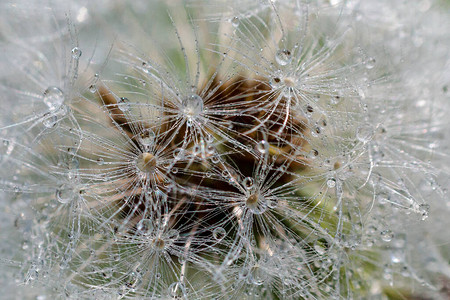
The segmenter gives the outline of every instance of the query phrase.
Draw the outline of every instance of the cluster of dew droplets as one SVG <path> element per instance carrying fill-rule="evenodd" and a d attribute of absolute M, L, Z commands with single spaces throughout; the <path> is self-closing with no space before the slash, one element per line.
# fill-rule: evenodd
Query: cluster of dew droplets
<path fill-rule="evenodd" d="M 232 200 L 236 205 L 233 211 L 245 212 L 247 218 L 272 222 L 273 231 L 277 231 L 277 226 L 286 227 L 281 229 L 294 232 L 292 228 L 282 223 L 291 221 L 287 215 L 288 209 L 277 211 L 281 216 L 270 215 L 270 211 L 278 206 L 287 205 L 284 200 L 279 203 L 277 198 L 261 189 L 258 177 L 248 177 L 248 173 L 241 177 L 232 175 L 233 168 L 226 168 L 217 172 L 227 178 L 237 178 L 233 185 L 240 187 L 241 195 Z M 141 243 L 141 249 L 163 255 L 170 252 L 170 255 L 177 256 L 179 264 L 184 265 L 186 261 L 185 254 L 171 252 L 175 246 L 183 245 L 187 248 L 188 244 L 180 242 L 180 236 L 184 239 L 183 228 L 170 229 L 156 222 L 147 215 L 146 211 L 137 213 L 129 229 L 127 238 L 131 236 L 136 243 Z M 158 142 L 157 134 L 152 129 L 141 129 L 133 141 L 139 147 L 138 153 L 134 152 L 134 158 L 130 159 L 133 170 L 142 176 L 138 179 L 152 176 L 162 171 L 167 159 L 161 153 L 156 150 Z M 178 162 L 184 163 L 187 156 L 198 158 L 203 162 L 209 161 L 218 168 L 223 167 L 227 158 L 225 154 L 220 154 L 220 138 L 209 133 L 198 138 L 186 147 L 182 146 L 173 151 L 173 165 L 171 165 L 171 176 L 180 173 L 174 165 Z M 280 47 L 271 58 L 275 61 L 277 69 L 268 83 L 274 88 L 287 87 L 288 93 L 283 96 L 289 96 L 297 84 L 296 78 L 288 76 L 288 72 L 284 72 L 292 66 L 296 50 Z M 284 241 L 290 246 L 282 246 L 278 248 L 289 247 L 295 248 L 292 243 L 300 243 L 299 248 L 295 249 L 299 253 L 307 249 L 309 253 L 304 257 L 310 260 L 317 260 L 315 265 L 309 261 L 307 267 L 314 273 L 329 260 L 329 245 L 324 241 L 308 233 L 308 241 L 294 241 L 297 236 L 290 241 Z M 383 245 L 390 254 L 392 264 L 402 264 L 405 260 L 405 254 L 406 236 L 395 233 L 386 227 L 379 226 L 373 230 L 373 240 Z M 49 113 L 44 116 L 44 125 L 49 128 L 54 127 L 65 110 L 65 95 L 61 89 L 50 85 L 43 94 L 43 102 L 48 108 Z M 200 123 L 202 118 L 209 108 L 205 109 L 205 101 L 199 94 L 193 93 L 183 97 L 178 105 L 179 116 L 186 121 L 186 126 L 190 127 L 195 123 Z M 218 248 L 218 253 L 227 247 L 236 233 L 232 227 L 221 219 L 215 224 L 208 224 L 203 233 L 209 237 L 208 246 L 217 244 L 225 248 Z M 337 203 L 332 209 L 337 215 L 342 195 L 342 187 L 344 179 L 339 176 L 338 171 L 332 169 L 323 179 L 322 186 L 324 191 L 334 194 Z M 278 151 L 277 146 L 270 143 L 265 131 L 263 139 L 257 140 L 245 149 L 238 148 L 243 152 L 250 151 L 255 160 L 265 160 L 274 152 Z M 239 274 L 240 278 L 253 285 L 262 286 L 267 280 L 267 273 L 258 263 L 246 263 Z M 61 184 L 57 189 L 55 194 L 56 200 L 62 204 L 70 204 L 80 196 L 80 191 L 76 186 L 68 184 Z M 375 133 L 374 128 L 370 123 L 361 123 L 354 133 L 359 146 L 371 143 Z M 123 296 L 132 291 L 142 282 L 142 276 L 134 269 L 122 280 L 127 283 L 119 287 L 119 294 Z M 174 282 L 169 285 L 166 291 L 171 298 L 186 298 L 188 289 L 180 278 L 171 278 Z M 119 97 L 115 106 L 127 116 L 131 116 L 137 106 L 130 107 L 130 100 L 124 97 Z M 284 237 L 271 239 L 272 244 L 266 248 L 261 247 L 260 252 L 270 252 L 270 256 L 278 256 L 272 252 L 282 242 Z M 307 159 L 319 161 L 319 151 L 315 149 L 307 149 Z M 243 22 L 239 17 L 234 17 L 228 20 L 237 32 Z M 72 58 L 77 67 L 82 51 L 76 47 L 72 49 Z M 236 253 L 227 254 L 234 257 L 224 259 L 226 265 L 230 265 L 239 259 L 239 252 L 233 249 Z M 423 220 L 427 217 L 429 208 L 423 203 L 418 209 L 422 214 Z M 305 115 L 308 119 L 312 119 L 314 108 L 307 103 Z M 96 94 L 98 74 L 88 89 L 92 94 Z M 294 215 L 301 210 L 300 206 L 306 201 L 301 198 L 296 209 L 288 210 Z M 319 137 L 321 130 L 318 126 L 311 130 L 311 137 Z M 314 220 L 315 211 L 309 209 L 304 218 Z M 135 206 L 136 210 L 141 206 L 146 206 L 139 202 L 134 203 L 131 201 L 125 205 Z M 365 64 L 367 69 L 374 68 L 375 61 L 368 60 Z M 284 174 L 287 170 L 286 162 L 276 169 Z M 113 261 L 119 265 L 122 260 L 119 254 L 114 254 Z M 199 172 L 203 180 L 212 177 L 208 170 L 203 175 Z M 141 63 L 145 73 L 150 74 L 147 63 Z M 105 164 L 103 158 L 98 158 L 97 165 Z M 71 160 L 71 164 L 76 164 L 77 160 L 74 154 Z M 315 228 L 310 231 L 317 235 L 321 234 Z M 301 279 L 307 285 L 311 278 Z M 292 192 L 290 198 L 301 197 Z M 297 265 L 299 269 L 307 266 L 302 263 Z M 340 98 L 336 97 L 332 100 L 337 104 Z M 320 209 L 327 213 L 325 204 Z M 181 210 L 174 213 L 180 215 L 185 212 Z M 209 193 L 200 195 L 208 199 Z M 252 247 L 258 248 L 255 241 Z M 241 167 L 238 160 L 236 167 Z M 310 225 L 305 223 L 298 227 Z M 283 267 L 291 267 L 284 263 Z M 317 207 L 323 204 L 318 202 Z M 72 174 L 70 169 L 67 174 Z M 186 167 L 185 173 L 189 173 Z M 334 216 L 330 214 L 330 220 Z M 193 224 L 187 223 L 188 227 Z M 268 219 L 272 217 L 275 221 Z"/>

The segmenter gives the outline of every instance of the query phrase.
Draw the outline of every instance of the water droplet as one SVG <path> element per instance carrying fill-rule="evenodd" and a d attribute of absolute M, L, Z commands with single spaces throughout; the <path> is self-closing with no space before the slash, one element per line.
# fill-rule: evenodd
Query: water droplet
<path fill-rule="evenodd" d="M 274 198 L 267 199 L 267 204 L 269 208 L 273 208 L 272 209 L 277 207 L 278 206 L 278 202 L 279 202 L 277 198 L 273 197 Z"/>
<path fill-rule="evenodd" d="M 217 154 L 216 154 L 211 157 L 211 161 L 213 164 L 217 164 L 220 160 L 220 156 Z"/>
<path fill-rule="evenodd" d="M 261 141 L 257 143 L 256 148 L 260 153 L 264 154 L 268 152 L 269 148 L 269 143 L 267 141 L 263 140 L 261 140 Z"/>
<path fill-rule="evenodd" d="M 400 263 L 404 262 L 405 258 L 405 253 L 404 249 L 399 249 L 393 248 L 395 249 L 391 249 L 390 254 L 391 259 L 392 263 Z"/>
<path fill-rule="evenodd" d="M 79 59 L 81 57 L 82 53 L 82 52 L 78 47 L 74 47 L 71 52 L 72 53 L 72 57 L 75 59 Z"/>
<path fill-rule="evenodd" d="M 373 127 L 369 124 L 364 124 L 357 128 L 356 133 L 356 138 L 360 141 L 364 143 L 368 142 L 372 138 L 374 131 Z"/>
<path fill-rule="evenodd" d="M 173 151 L 173 155 L 176 160 L 180 160 L 184 158 L 184 149 L 182 148 L 178 148 Z"/>
<path fill-rule="evenodd" d="M 45 104 L 49 107 L 50 111 L 54 111 L 56 110 L 63 104 L 64 100 L 64 95 L 62 91 L 57 87 L 53 86 L 49 86 L 45 91 L 43 95 L 43 100 Z"/>
<path fill-rule="evenodd" d="M 143 219 L 139 221 L 136 226 L 136 233 L 144 235 L 149 235 L 152 233 L 153 229 L 153 224 L 151 220 L 149 219 Z"/>
<path fill-rule="evenodd" d="M 60 203 L 65 204 L 69 203 L 74 197 L 74 190 L 69 187 L 68 187 L 65 185 L 61 185 L 56 191 L 56 198 Z"/>
<path fill-rule="evenodd" d="M 284 66 L 290 63 L 292 60 L 291 52 L 289 50 L 285 49 L 281 49 L 276 52 L 275 59 L 278 64 L 282 66 Z"/>
<path fill-rule="evenodd" d="M 282 83 L 281 82 L 281 78 L 277 76 L 270 78 L 269 84 L 275 89 L 281 87 Z"/>
<path fill-rule="evenodd" d="M 179 231 L 175 229 L 172 229 L 167 232 L 167 239 L 172 240 L 170 241 L 174 241 L 178 239 L 179 237 Z"/>
<path fill-rule="evenodd" d="M 181 255 L 177 257 L 177 259 L 180 264 L 184 264 L 187 260 L 186 256 L 183 254 L 181 254 Z"/>
<path fill-rule="evenodd" d="M 249 270 L 245 268 L 246 269 L 242 269 L 242 270 L 239 274 L 239 278 L 242 279 L 243 279 L 247 278 L 250 274 L 250 270 Z"/>
<path fill-rule="evenodd" d="M 57 115 L 53 114 L 48 114 L 43 121 L 43 125 L 47 128 L 52 128 L 56 126 L 58 122 L 58 118 Z"/>
<path fill-rule="evenodd" d="M 199 95 L 195 94 L 193 94 L 183 100 L 182 103 L 183 112 L 190 118 L 196 117 L 202 113 L 204 108 L 203 106 L 204 106 L 203 100 Z"/>
<path fill-rule="evenodd" d="M 168 289 L 170 296 L 177 299 L 186 296 L 186 289 L 184 284 L 180 282 L 175 282 L 171 284 Z"/>
<path fill-rule="evenodd" d="M 375 67 L 376 62 L 375 58 L 371 57 L 366 61 L 366 67 L 367 69 L 371 69 Z"/>
<path fill-rule="evenodd" d="M 207 146 L 206 150 L 207 154 L 211 155 L 214 154 L 215 151 L 215 147 L 211 145 L 210 145 L 208 146 Z"/>
<path fill-rule="evenodd" d="M 207 134 L 205 138 L 206 143 L 209 144 L 213 143 L 214 141 L 214 136 L 211 134 Z"/>
<path fill-rule="evenodd" d="M 325 253 L 325 249 L 321 244 L 317 243 L 314 245 L 314 249 L 319 255 L 323 255 Z"/>
<path fill-rule="evenodd" d="M 147 62 L 142 62 L 142 69 L 145 73 L 149 73 L 151 68 Z"/>
<path fill-rule="evenodd" d="M 219 241 L 223 239 L 226 235 L 226 230 L 222 227 L 218 227 L 213 230 L 213 237 L 217 240 Z"/>
<path fill-rule="evenodd" d="M 91 85 L 89 86 L 89 90 L 91 93 L 95 93 L 97 91 L 97 87 L 95 85 Z"/>
<path fill-rule="evenodd" d="M 129 111 L 130 107 L 130 104 L 128 98 L 124 97 L 121 97 L 119 103 L 119 107 L 121 111 L 122 109 L 122 112 L 126 112 Z"/>
<path fill-rule="evenodd" d="M 96 162 L 97 162 L 98 165 L 103 165 L 104 163 L 104 159 L 102 158 L 97 158 Z"/>
<path fill-rule="evenodd" d="M 240 19 L 237 17 L 233 17 L 230 21 L 233 27 L 238 27 L 240 23 Z"/>
<path fill-rule="evenodd" d="M 336 185 L 336 179 L 332 178 L 331 178 L 327 180 L 327 186 L 330 188 L 334 188 Z"/>
<path fill-rule="evenodd" d="M 201 152 L 202 147 L 200 145 L 196 144 L 193 146 L 193 150 L 192 151 L 195 156 L 199 155 Z"/>
<path fill-rule="evenodd" d="M 267 274 L 259 267 L 254 267 L 252 270 L 251 279 L 250 277 L 252 283 L 255 285 L 262 285 L 267 279 Z"/>
<path fill-rule="evenodd" d="M 383 278 L 387 281 L 388 281 L 391 286 L 393 282 L 393 273 L 392 269 L 388 266 L 385 266 L 384 269 Z"/>
<path fill-rule="evenodd" d="M 390 242 L 392 240 L 393 236 L 393 234 L 391 230 L 387 229 L 388 230 L 385 230 L 380 233 L 381 237 L 382 240 L 386 242 Z"/>
<path fill-rule="evenodd" d="M 425 204 L 421 204 L 420 203 L 419 208 L 421 215 L 422 213 L 421 220 L 426 220 L 428 217 L 430 206 L 431 205 Z"/>
<path fill-rule="evenodd" d="M 245 188 L 247 189 L 251 189 L 253 187 L 254 183 L 254 179 L 250 177 L 246 177 L 243 181 L 242 183 Z"/>

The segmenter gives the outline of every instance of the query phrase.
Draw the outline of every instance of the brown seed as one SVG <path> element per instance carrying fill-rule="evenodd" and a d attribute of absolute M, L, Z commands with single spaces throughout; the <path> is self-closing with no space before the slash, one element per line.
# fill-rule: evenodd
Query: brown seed
<path fill-rule="evenodd" d="M 258 196 L 255 194 L 250 195 L 247 199 L 246 202 L 247 207 L 255 207 L 257 205 L 258 201 Z"/>
<path fill-rule="evenodd" d="M 164 240 L 163 240 L 159 238 L 158 238 L 154 240 L 154 247 L 159 250 L 160 250 L 164 249 L 165 245 L 165 244 Z"/>
<path fill-rule="evenodd" d="M 141 171 L 146 172 L 148 173 L 153 172 L 156 167 L 156 158 L 153 154 L 146 152 L 139 154 L 137 161 L 137 166 Z"/>

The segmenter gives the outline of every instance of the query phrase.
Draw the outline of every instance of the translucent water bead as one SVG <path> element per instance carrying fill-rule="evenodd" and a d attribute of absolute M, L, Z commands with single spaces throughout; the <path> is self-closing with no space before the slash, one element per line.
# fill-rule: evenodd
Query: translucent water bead
<path fill-rule="evenodd" d="M 50 110 L 50 111 L 54 111 L 56 110 L 63 104 L 64 100 L 64 95 L 60 88 L 53 86 L 49 86 L 45 91 L 43 95 L 43 100 Z"/>
<path fill-rule="evenodd" d="M 189 96 L 182 101 L 182 107 L 184 114 L 191 118 L 195 117 L 199 115 L 203 112 L 204 105 L 203 100 L 199 95 L 195 94 Z"/>
<path fill-rule="evenodd" d="M 276 52 L 275 59 L 278 64 L 282 66 L 284 66 L 288 64 L 292 61 L 292 55 L 290 50 L 285 49 L 281 49 Z"/>
<path fill-rule="evenodd" d="M 222 240 L 226 235 L 226 230 L 222 227 L 218 227 L 213 230 L 213 237 L 218 241 Z"/>

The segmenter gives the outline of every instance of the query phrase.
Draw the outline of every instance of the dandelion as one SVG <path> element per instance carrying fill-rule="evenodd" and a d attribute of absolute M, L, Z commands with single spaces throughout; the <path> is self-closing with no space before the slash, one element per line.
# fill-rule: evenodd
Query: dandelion
<path fill-rule="evenodd" d="M 444 17 L 449 11 L 441 1 L 426 1 L 415 8 L 422 18 L 423 32 L 409 35 L 419 23 L 389 2 L 382 9 L 399 17 L 398 21 L 373 13 L 373 4 L 357 1 L 283 1 L 233 2 L 195 0 L 186 2 L 160 1 L 150 4 L 107 1 L 99 9 L 87 4 L 55 4 L 42 9 L 51 21 L 35 29 L 39 14 L 28 10 L 25 3 L 4 4 L 5 11 L 21 20 L 19 28 L 9 15 L 2 19 L 3 73 L 1 77 L 0 164 L 2 251 L 0 267 L 5 271 L 1 282 L 18 286 L 5 292 L 6 297 L 113 299 L 325 299 L 449 297 L 448 238 L 444 236 L 448 171 L 445 139 L 448 77 L 441 65 L 448 62 L 445 34 L 432 16 Z"/>

